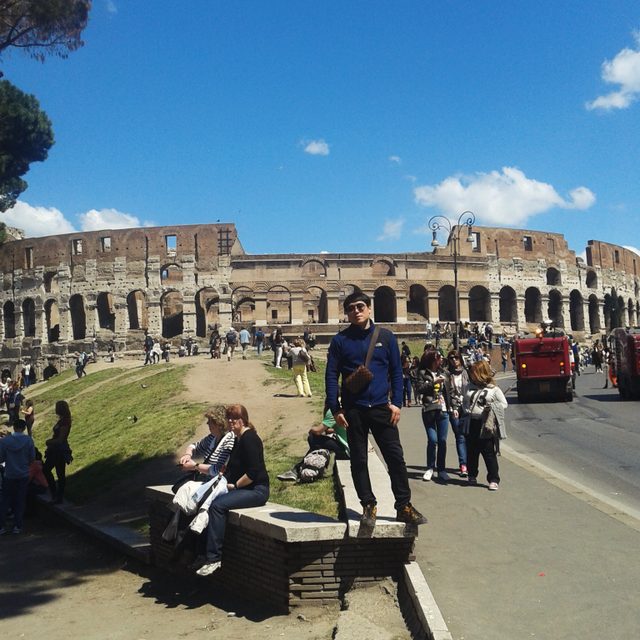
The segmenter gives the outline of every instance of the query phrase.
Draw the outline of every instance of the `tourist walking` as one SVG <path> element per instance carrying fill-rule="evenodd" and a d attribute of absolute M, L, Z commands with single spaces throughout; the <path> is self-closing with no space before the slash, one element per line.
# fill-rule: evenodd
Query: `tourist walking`
<path fill-rule="evenodd" d="M 398 432 L 402 401 L 402 373 L 397 340 L 391 331 L 375 326 L 371 319 L 371 298 L 358 290 L 346 297 L 343 306 L 351 325 L 333 337 L 329 348 L 325 379 L 327 403 L 338 426 L 346 428 L 351 456 L 351 473 L 357 493 L 363 508 L 361 523 L 365 528 L 372 528 L 375 524 L 377 509 L 368 469 L 368 434 L 372 432 L 385 461 L 391 481 L 398 521 L 416 524 L 426 523 L 426 518 L 413 507 L 403 452 Z"/>
<path fill-rule="evenodd" d="M 466 478 L 468 475 L 466 441 L 466 435 L 469 420 L 465 413 L 463 405 L 464 399 L 469 383 L 468 374 L 463 365 L 459 352 L 453 351 L 447 355 L 447 366 L 445 386 L 449 400 L 449 421 L 454 433 L 459 466 L 460 477 Z"/>
<path fill-rule="evenodd" d="M 307 374 L 307 366 L 311 359 L 306 349 L 302 339 L 298 338 L 293 341 L 293 345 L 289 351 L 292 358 L 293 378 L 299 397 L 312 397 L 312 395 Z"/>
<path fill-rule="evenodd" d="M 29 437 L 33 437 L 32 431 L 35 420 L 35 410 L 33 400 L 27 399 L 21 412 L 23 414 L 26 425 L 27 433 Z"/>
<path fill-rule="evenodd" d="M 251 336 L 248 330 L 244 326 L 239 333 L 239 341 L 241 346 L 242 352 L 242 359 L 247 359 L 247 351 L 251 343 Z"/>
<path fill-rule="evenodd" d="M 281 363 L 283 355 L 285 340 L 280 327 L 277 327 L 272 336 L 272 347 L 274 351 L 274 368 L 281 368 Z"/>
<path fill-rule="evenodd" d="M 66 484 L 66 467 L 72 460 L 72 453 L 68 442 L 72 421 L 69 405 L 65 400 L 58 400 L 55 406 L 55 412 L 58 418 L 52 432 L 52 437 L 46 441 L 45 460 L 43 467 L 43 472 L 47 480 L 53 502 L 57 504 L 62 503 Z M 57 476 L 57 483 L 54 477 L 52 471 L 54 468 Z"/>

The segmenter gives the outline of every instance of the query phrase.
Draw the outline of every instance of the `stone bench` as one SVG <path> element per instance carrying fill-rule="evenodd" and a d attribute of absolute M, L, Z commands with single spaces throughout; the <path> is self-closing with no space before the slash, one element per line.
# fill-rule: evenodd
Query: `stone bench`
<path fill-rule="evenodd" d="M 375 529 L 364 537 L 359 527 L 361 511 L 351 480 L 349 462 L 335 464 L 336 482 L 342 496 L 341 513 L 346 516 L 346 522 L 271 502 L 261 507 L 229 511 L 221 570 L 214 574 L 215 580 L 246 598 L 256 598 L 286 613 L 291 607 L 313 604 L 336 604 L 354 584 L 388 578 L 401 579 L 404 566 L 412 557 L 416 527 L 395 522 L 395 512 L 387 473 L 377 456 L 371 454 L 370 459 L 372 482 L 378 499 L 379 513 Z M 169 505 L 173 497 L 169 485 L 147 487 L 147 495 L 150 501 L 150 537 L 154 564 L 175 571 L 185 571 L 174 558 L 173 544 L 162 540 L 162 533 L 170 517 Z"/>

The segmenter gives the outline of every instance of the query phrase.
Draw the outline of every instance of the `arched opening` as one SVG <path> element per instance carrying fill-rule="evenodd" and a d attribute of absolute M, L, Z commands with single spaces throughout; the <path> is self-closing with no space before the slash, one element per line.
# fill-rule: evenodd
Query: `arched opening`
<path fill-rule="evenodd" d="M 279 324 L 291 324 L 291 313 L 290 294 L 289 290 L 282 286 L 275 286 L 270 289 L 267 294 L 267 307 L 268 321 Z"/>
<path fill-rule="evenodd" d="M 561 286 L 561 275 L 558 269 L 551 267 L 549 267 L 546 272 L 546 282 L 548 286 Z"/>
<path fill-rule="evenodd" d="M 564 321 L 562 299 L 562 295 L 556 290 L 552 290 L 549 292 L 548 313 L 548 317 L 554 326 L 560 328 L 564 328 Z"/>
<path fill-rule="evenodd" d="M 407 300 L 407 315 L 409 320 L 416 320 L 415 316 L 419 316 L 421 320 L 425 320 L 429 318 L 428 293 L 424 286 L 417 284 L 410 285 L 409 296 Z"/>
<path fill-rule="evenodd" d="M 96 304 L 98 316 L 98 321 L 100 329 L 115 331 L 115 321 L 116 315 L 113 295 L 108 292 L 100 292 L 97 297 Z"/>
<path fill-rule="evenodd" d="M 3 306 L 4 332 L 4 337 L 7 339 L 16 337 L 15 316 L 15 308 L 13 302 L 7 301 Z"/>
<path fill-rule="evenodd" d="M 310 287 L 303 293 L 303 322 L 320 323 L 328 323 L 328 309 L 326 292 L 321 287 Z"/>
<path fill-rule="evenodd" d="M 586 284 L 587 288 L 594 289 L 598 288 L 597 287 L 597 275 L 595 271 L 591 270 L 589 270 L 588 272 L 587 270 L 586 280 Z"/>
<path fill-rule="evenodd" d="M 246 287 L 241 287 L 233 291 L 232 298 L 233 321 L 238 322 L 249 323 L 254 321 L 255 313 L 255 302 L 253 294 L 253 291 Z"/>
<path fill-rule="evenodd" d="M 438 317 L 440 321 L 455 321 L 456 314 L 455 311 L 455 290 L 453 286 L 449 285 L 445 285 L 438 291 Z"/>
<path fill-rule="evenodd" d="M 628 324 L 626 317 L 626 308 L 624 300 L 621 295 L 617 299 L 617 323 L 614 328 L 618 327 L 622 327 Z"/>
<path fill-rule="evenodd" d="M 508 286 L 504 286 L 500 291 L 499 296 L 499 305 L 500 323 L 517 323 L 517 304 L 516 293 L 514 289 Z"/>
<path fill-rule="evenodd" d="M 473 322 L 491 322 L 491 308 L 489 291 L 484 286 L 474 286 L 469 292 L 469 319 Z"/>
<path fill-rule="evenodd" d="M 195 295 L 196 325 L 196 335 L 199 337 L 207 337 L 209 327 L 212 327 L 218 323 L 219 319 L 219 296 L 217 291 L 213 288 L 203 288 Z"/>
<path fill-rule="evenodd" d="M 169 339 L 183 334 L 183 301 L 182 294 L 176 291 L 169 291 L 163 295 L 161 299 L 162 315 L 162 337 Z"/>
<path fill-rule="evenodd" d="M 397 312 L 395 292 L 389 287 L 384 286 L 377 288 L 374 294 L 374 322 L 396 322 L 397 318 Z"/>
<path fill-rule="evenodd" d="M 636 321 L 635 308 L 632 299 L 629 298 L 627 306 L 628 314 L 628 324 L 631 328 L 636 325 Z"/>
<path fill-rule="evenodd" d="M 60 315 L 58 306 L 55 300 L 50 299 L 44 305 L 47 334 L 47 339 L 49 343 L 58 342 L 60 337 Z"/>
<path fill-rule="evenodd" d="M 384 260 L 377 260 L 371 264 L 372 274 L 375 277 L 380 277 L 395 276 L 395 269 L 394 265 L 390 261 Z"/>
<path fill-rule="evenodd" d="M 183 275 L 181 267 L 174 263 L 161 266 L 160 272 L 161 284 L 164 286 L 177 286 L 183 282 Z"/>
<path fill-rule="evenodd" d="M 525 292 L 525 322 L 532 324 L 540 324 L 542 321 L 542 304 L 540 291 L 534 287 L 528 287 Z"/>
<path fill-rule="evenodd" d="M 589 325 L 591 334 L 596 334 L 601 332 L 600 316 L 599 311 L 599 305 L 598 300 L 596 295 L 592 294 L 589 298 Z"/>
<path fill-rule="evenodd" d="M 127 305 L 129 324 L 129 329 L 134 330 L 148 330 L 148 313 L 146 303 L 146 294 L 141 290 L 134 290 L 127 295 Z"/>
<path fill-rule="evenodd" d="M 27 298 L 22 302 L 23 325 L 24 337 L 35 337 L 36 326 L 35 317 L 35 303 L 31 298 Z"/>
<path fill-rule="evenodd" d="M 570 315 L 571 331 L 585 331 L 584 314 L 584 302 L 581 294 L 577 289 L 570 292 Z"/>
<path fill-rule="evenodd" d="M 326 277 L 326 267 L 321 261 L 317 260 L 309 260 L 303 264 L 301 270 L 301 274 L 303 278 L 321 278 Z"/>
<path fill-rule="evenodd" d="M 86 312 L 83 297 L 79 294 L 73 294 L 69 300 L 69 308 L 71 317 L 72 331 L 73 340 L 81 340 L 86 338 Z"/>

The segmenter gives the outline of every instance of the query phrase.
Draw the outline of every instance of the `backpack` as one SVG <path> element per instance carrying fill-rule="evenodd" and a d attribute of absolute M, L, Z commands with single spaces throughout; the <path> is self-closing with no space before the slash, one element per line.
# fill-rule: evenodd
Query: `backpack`
<path fill-rule="evenodd" d="M 319 449 L 310 452 L 305 456 L 299 466 L 298 473 L 299 483 L 311 483 L 324 476 L 324 472 L 328 465 L 330 457 L 330 452 L 326 449 Z"/>
<path fill-rule="evenodd" d="M 235 345 L 237 341 L 237 336 L 235 332 L 233 331 L 229 331 L 226 335 L 226 339 L 227 343 L 231 345 Z"/>

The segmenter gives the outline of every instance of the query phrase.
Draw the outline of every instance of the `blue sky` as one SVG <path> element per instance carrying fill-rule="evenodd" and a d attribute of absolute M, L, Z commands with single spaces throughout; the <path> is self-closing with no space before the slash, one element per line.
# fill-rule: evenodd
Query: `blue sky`
<path fill-rule="evenodd" d="M 94 0 L 84 47 L 65 60 L 50 58 L 43 65 L 18 52 L 5 53 L 0 66 L 7 79 L 36 97 L 53 122 L 56 142 L 45 162 L 32 165 L 19 204 L 0 218 L 32 235 L 133 226 L 217 222 L 235 222 L 247 253 L 397 252 L 430 250 L 427 220 L 437 213 L 454 218 L 467 208 L 475 212 L 478 223 L 562 232 L 578 255 L 592 238 L 640 248 L 640 4 L 632 0 L 450 1 L 340 1 Z"/>

